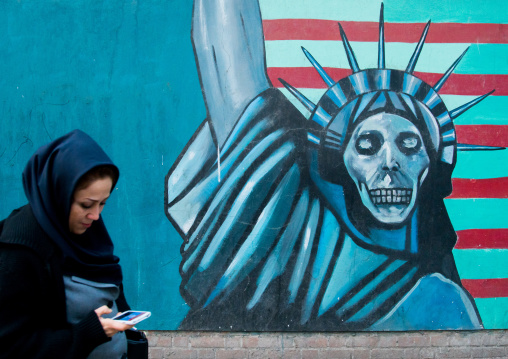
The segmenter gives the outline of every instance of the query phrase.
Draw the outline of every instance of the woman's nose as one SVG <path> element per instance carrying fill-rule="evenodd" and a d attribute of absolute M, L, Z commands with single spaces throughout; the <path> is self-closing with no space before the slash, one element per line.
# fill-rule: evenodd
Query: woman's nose
<path fill-rule="evenodd" d="M 94 220 L 98 220 L 101 212 L 99 206 L 94 206 L 87 215 L 88 218 Z"/>

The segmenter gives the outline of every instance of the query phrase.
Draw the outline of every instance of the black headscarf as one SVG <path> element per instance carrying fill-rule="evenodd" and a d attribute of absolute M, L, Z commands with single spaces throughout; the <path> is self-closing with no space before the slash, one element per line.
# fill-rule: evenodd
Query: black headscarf
<path fill-rule="evenodd" d="M 63 253 L 63 274 L 68 275 L 73 275 L 94 281 L 105 283 L 113 283 L 119 285 L 122 281 L 122 275 L 118 257 L 113 254 L 113 244 L 101 217 L 84 233 L 80 235 L 72 234 L 69 230 L 69 217 L 71 205 L 73 201 L 73 193 L 79 179 L 90 170 L 98 166 L 108 165 L 118 173 L 118 169 L 102 149 L 90 136 L 79 130 L 75 130 L 44 146 L 40 147 L 29 160 L 23 172 L 23 183 L 25 192 L 37 221 Z"/>

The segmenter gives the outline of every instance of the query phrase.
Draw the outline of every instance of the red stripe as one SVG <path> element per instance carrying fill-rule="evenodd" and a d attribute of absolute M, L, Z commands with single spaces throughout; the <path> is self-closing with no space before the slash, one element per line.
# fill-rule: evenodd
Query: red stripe
<path fill-rule="evenodd" d="M 504 177 L 500 178 L 476 179 L 452 178 L 453 192 L 448 198 L 452 199 L 465 198 L 508 198 L 508 177 Z"/>
<path fill-rule="evenodd" d="M 508 43 L 508 24 L 503 24 L 431 23 L 425 43 Z M 264 20 L 263 24 L 265 40 L 341 40 L 337 21 L 332 20 L 304 19 L 276 19 L 274 20 Z M 423 23 L 385 23 L 385 42 L 417 43 L 425 26 Z M 378 42 L 379 26 L 377 22 L 340 21 L 349 41 Z"/>
<path fill-rule="evenodd" d="M 454 249 L 508 249 L 508 229 L 501 228 L 503 229 L 472 229 L 457 231 L 458 239 Z"/>
<path fill-rule="evenodd" d="M 477 74 L 473 75 L 457 74 L 452 74 L 443 87 L 439 92 L 441 94 L 448 94 L 478 96 L 482 95 L 494 89 L 496 90 L 492 95 L 504 96 L 508 96 L 508 75 L 495 75 Z M 283 87 L 277 78 L 282 78 L 296 88 L 328 88 L 314 68 L 310 67 L 268 67 L 267 72 L 269 77 L 275 87 Z M 337 81 L 351 74 L 351 69 L 331 68 L 323 68 L 331 77 Z M 414 75 L 433 86 L 442 76 L 442 74 L 414 72 Z"/>
<path fill-rule="evenodd" d="M 508 278 L 501 278 L 499 279 L 464 279 L 461 281 L 463 285 L 472 296 L 476 298 L 487 298 L 504 297 L 508 297 Z"/>
<path fill-rule="evenodd" d="M 459 143 L 474 144 L 490 146 L 508 147 L 508 125 L 456 125 L 457 140 Z"/>

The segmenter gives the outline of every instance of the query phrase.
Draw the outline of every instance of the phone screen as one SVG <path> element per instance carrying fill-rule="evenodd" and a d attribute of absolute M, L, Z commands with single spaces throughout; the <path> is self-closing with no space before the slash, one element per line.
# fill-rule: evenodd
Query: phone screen
<path fill-rule="evenodd" d="M 114 318 L 116 320 L 129 321 L 134 319 L 140 316 L 145 314 L 147 312 L 135 311 L 130 311 Z"/>

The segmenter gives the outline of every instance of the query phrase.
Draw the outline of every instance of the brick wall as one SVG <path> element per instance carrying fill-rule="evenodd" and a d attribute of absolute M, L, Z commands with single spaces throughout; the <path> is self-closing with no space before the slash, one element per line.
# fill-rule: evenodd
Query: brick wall
<path fill-rule="evenodd" d="M 273 358 L 326 359 L 330 358 L 365 359 L 387 359 L 402 358 L 406 359 L 451 358 L 508 358 L 508 331 L 447 332 L 363 333 L 225 333 L 201 332 L 148 331 L 151 359 L 174 358 L 200 358 L 221 359 L 254 358 L 264 359 Z"/>

